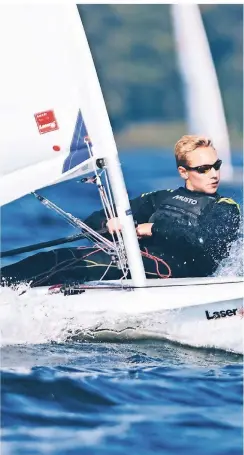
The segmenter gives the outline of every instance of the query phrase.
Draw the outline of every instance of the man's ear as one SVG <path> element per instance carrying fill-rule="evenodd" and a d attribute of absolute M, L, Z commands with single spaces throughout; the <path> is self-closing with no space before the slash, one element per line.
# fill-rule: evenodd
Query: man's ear
<path fill-rule="evenodd" d="M 189 179 L 188 178 L 188 173 L 186 169 L 182 166 L 179 166 L 178 169 L 178 171 L 181 177 L 185 180 Z"/>

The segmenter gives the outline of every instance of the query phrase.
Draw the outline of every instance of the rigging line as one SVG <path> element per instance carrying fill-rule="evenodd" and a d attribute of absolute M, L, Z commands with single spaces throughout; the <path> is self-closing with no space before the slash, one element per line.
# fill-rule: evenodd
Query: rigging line
<path fill-rule="evenodd" d="M 74 227 L 78 227 L 84 229 L 88 232 L 83 232 L 84 237 L 93 242 L 93 243 L 98 241 L 100 242 L 99 247 L 107 254 L 115 254 L 120 258 L 120 253 L 118 248 L 116 244 L 108 240 L 92 229 L 83 222 L 69 213 L 64 211 L 46 198 L 42 196 L 35 192 L 34 193 L 35 197 L 42 203 L 47 207 L 54 210 L 64 218 L 69 221 L 71 221 L 71 223 Z"/>
<path fill-rule="evenodd" d="M 106 168 L 102 169 L 102 173 L 100 174 L 98 172 L 96 168 L 94 166 L 94 170 L 96 178 L 96 184 L 98 188 L 102 204 L 104 208 L 105 214 L 108 220 L 108 213 L 110 217 L 115 217 L 114 205 L 113 202 L 111 193 L 110 186 L 106 170 Z M 109 194 L 109 198 L 108 198 L 106 190 L 103 184 L 102 183 L 100 175 L 102 175 L 104 172 L 105 178 L 105 180 L 107 188 Z M 90 145 L 88 139 L 85 139 L 84 142 L 86 143 L 90 156 L 92 156 L 92 153 Z"/>
<path fill-rule="evenodd" d="M 113 217 L 116 217 L 117 216 L 115 212 L 113 200 L 111 191 L 110 187 L 110 183 L 108 177 L 107 172 L 105 172 L 105 180 L 108 191 L 108 200 L 110 204 L 112 212 Z"/>
<path fill-rule="evenodd" d="M 110 209 L 110 218 L 114 218 L 117 217 L 115 210 L 111 191 L 110 187 L 110 183 L 108 177 L 106 169 L 105 170 L 105 180 L 107 191 L 106 190 L 103 185 L 102 189 L 104 193 L 104 198 L 106 198 L 106 203 L 107 205 Z M 116 233 L 123 257 L 119 256 L 120 265 L 122 270 L 124 269 L 124 273 L 127 274 L 128 272 L 128 266 L 126 269 L 127 259 L 127 258 L 124 246 L 123 238 L 120 231 L 116 228 Z M 112 236 L 114 243 L 115 241 L 114 234 L 112 232 Z M 108 191 L 108 196 L 107 194 Z"/>
<path fill-rule="evenodd" d="M 96 175 L 95 182 L 99 192 L 100 197 L 107 221 L 115 216 L 115 212 L 111 193 L 110 186 L 107 174 L 106 169 L 103 169 L 101 174 L 98 173 L 96 167 L 94 167 L 95 177 Z M 118 259 L 119 259 L 120 267 L 127 276 L 128 271 L 127 262 L 127 257 L 125 252 L 123 239 L 121 234 L 118 229 L 116 231 L 118 242 L 120 247 L 120 251 L 117 247 L 116 241 L 113 233 L 111 234 L 115 250 L 117 251 Z M 88 139 L 84 139 L 85 144 L 86 143 L 90 157 L 92 154 L 91 148 Z M 107 190 L 106 189 L 102 183 L 100 175 L 102 175 L 103 171 L 105 175 L 105 179 Z M 107 191 L 110 194 L 108 198 Z M 120 252 L 121 249 L 121 254 Z"/>
<path fill-rule="evenodd" d="M 105 172 L 105 177 L 106 185 L 108 190 L 109 200 L 110 204 L 112 211 L 112 213 L 113 217 L 117 217 L 117 214 L 115 213 L 113 201 L 112 196 L 110 185 L 110 183 L 108 177 L 107 172 Z M 124 245 L 123 239 L 121 234 L 117 229 L 117 236 L 120 242 Z"/>
<path fill-rule="evenodd" d="M 143 251 L 141 251 L 141 255 L 150 259 L 154 260 L 156 267 L 156 271 L 159 277 L 162 278 L 170 278 L 172 274 L 171 268 L 170 267 L 166 261 L 165 261 L 161 258 L 155 256 L 148 253 L 148 250 L 145 246 L 145 252 Z M 168 271 L 168 275 L 162 274 L 160 273 L 159 268 L 159 262 L 163 264 L 167 269 Z"/>
<path fill-rule="evenodd" d="M 86 259 L 86 255 L 85 257 L 76 258 L 72 251 L 73 259 L 74 260 L 68 259 L 57 264 L 53 266 L 47 271 L 41 273 L 34 277 L 28 278 L 33 281 L 30 283 L 30 287 L 35 287 L 39 285 L 47 279 L 51 278 L 55 273 L 64 271 L 71 267 L 76 268 L 81 268 L 100 267 L 104 267 L 108 265 L 106 264 L 100 264 L 90 260 Z M 83 266 L 78 263 L 82 262 L 83 261 L 88 263 L 91 265 L 87 265 L 87 264 Z M 109 267 L 117 268 L 117 266 L 112 264 L 112 260 L 109 265 Z M 95 253 L 95 251 L 91 253 L 91 254 Z"/>
<path fill-rule="evenodd" d="M 103 185 L 98 185 L 98 188 L 100 196 L 104 209 L 105 214 L 107 221 L 115 216 L 113 209 L 113 208 L 110 204 L 107 196 L 106 191 Z M 114 244 L 117 244 L 116 243 L 113 231 L 111 234 L 113 241 Z M 119 240 L 119 231 L 116 230 L 116 233 Z M 105 174 L 106 176 L 106 171 Z"/>
<path fill-rule="evenodd" d="M 105 171 L 105 175 L 106 175 L 106 171 L 103 169 L 100 175 L 94 165 L 95 179 L 96 186 L 97 186 L 101 201 L 105 214 L 106 219 L 108 220 L 110 215 L 111 218 L 111 208 L 112 204 L 109 204 L 109 202 L 106 194 L 106 190 L 103 185 L 100 177 Z M 91 154 L 91 149 L 89 143 L 86 141 L 85 140 L 90 156 Z"/>
<path fill-rule="evenodd" d="M 34 281 L 34 276 L 29 279 L 31 279 L 33 278 L 33 281 L 34 285 L 35 285 L 43 281 L 45 278 L 50 277 L 55 273 L 58 271 L 60 271 L 65 270 L 68 266 L 73 265 L 73 264 L 83 258 L 76 258 L 74 254 L 72 252 L 73 259 L 67 259 L 57 263 L 57 253 L 56 251 L 52 251 L 55 256 L 56 262 L 50 269 L 43 272 L 35 276 L 35 280 L 38 279 L 38 281 Z"/>
<path fill-rule="evenodd" d="M 83 240 L 86 238 L 83 232 L 82 234 L 77 234 L 52 240 L 29 245 L 22 247 L 4 251 L 0 253 L 0 258 L 2 258 L 15 255 L 33 251 L 50 247 L 57 245 L 74 242 L 79 240 Z M 98 233 L 103 234 L 107 233 L 107 229 L 102 229 Z"/>
<path fill-rule="evenodd" d="M 46 198 L 41 196 L 37 193 L 33 193 L 37 198 L 41 202 L 47 207 L 52 209 L 55 211 L 67 220 L 72 222 L 70 223 L 75 227 L 79 227 L 83 229 L 88 232 L 83 232 L 84 238 L 86 238 L 94 243 L 98 241 L 100 242 L 99 247 L 107 254 L 116 254 L 118 257 L 120 253 L 118 249 L 116 244 L 108 240 L 92 229 L 80 220 L 69 213 L 64 212 L 64 211 Z"/>
<path fill-rule="evenodd" d="M 96 178 L 96 183 L 98 190 L 101 201 L 105 214 L 106 219 L 109 220 L 109 207 L 106 200 L 105 196 L 105 192 L 102 184 L 98 183 Z"/>
<path fill-rule="evenodd" d="M 106 170 L 104 168 L 101 173 L 101 174 L 99 174 L 96 168 L 96 166 L 94 166 L 94 170 L 96 178 L 95 181 L 98 188 L 101 200 L 107 220 L 109 219 L 109 215 L 111 217 L 115 216 L 114 211 L 112 198 L 110 196 L 110 204 L 106 193 L 106 189 L 102 183 L 100 175 L 105 172 L 105 178 L 108 190 L 110 191 Z M 92 152 L 88 139 L 83 139 L 86 144 L 90 157 L 93 157 Z"/>
<path fill-rule="evenodd" d="M 74 259 L 70 261 L 70 259 L 65 260 L 53 266 L 47 271 L 38 274 L 30 285 L 30 287 L 35 287 L 40 284 L 48 278 L 52 277 L 55 273 L 60 272 L 61 272 L 72 266 L 73 266 L 80 261 L 84 259 L 82 258 L 76 258 L 73 254 Z M 37 281 L 35 280 L 38 279 Z"/>
<path fill-rule="evenodd" d="M 112 264 L 112 261 L 111 261 L 106 269 L 104 273 L 100 279 L 99 281 L 102 281 L 106 275 L 109 269 Z"/>
<path fill-rule="evenodd" d="M 75 227 L 77 228 L 83 229 L 88 232 L 89 235 L 91 235 L 99 241 L 107 246 L 109 250 L 114 250 L 114 246 L 112 242 L 108 240 L 97 232 L 95 231 L 83 222 L 78 218 L 75 217 L 71 214 L 66 212 L 57 206 L 53 203 L 51 201 L 35 192 L 31 193 L 34 194 L 37 199 L 46 206 L 54 210 L 69 222 Z M 86 238 L 87 234 L 88 233 L 83 233 Z"/>
<path fill-rule="evenodd" d="M 74 227 L 78 227 L 86 231 L 85 233 L 83 232 L 84 237 L 93 242 L 98 241 L 102 242 L 99 246 L 105 253 L 112 254 L 112 251 L 116 253 L 121 269 L 125 276 L 128 272 L 128 267 L 126 254 L 124 250 L 124 246 L 123 239 L 118 230 L 117 235 L 119 242 L 119 247 L 115 240 L 114 235 L 112 235 L 113 241 L 109 241 L 93 230 L 79 219 L 75 217 L 71 214 L 66 212 L 57 206 L 46 198 L 41 196 L 38 193 L 34 192 L 33 193 L 38 200 L 49 208 L 55 211 L 65 219 Z M 107 195 L 106 190 L 102 184 L 100 177 L 97 171 L 96 166 L 94 166 L 94 170 L 96 177 L 96 182 L 104 209 L 105 215 L 108 220 L 108 215 L 113 216 L 114 212 L 110 190 L 106 172 L 105 173 L 107 186 L 108 184 L 110 201 Z M 83 140 L 86 143 L 90 157 L 92 156 L 91 148 L 87 137 Z"/>

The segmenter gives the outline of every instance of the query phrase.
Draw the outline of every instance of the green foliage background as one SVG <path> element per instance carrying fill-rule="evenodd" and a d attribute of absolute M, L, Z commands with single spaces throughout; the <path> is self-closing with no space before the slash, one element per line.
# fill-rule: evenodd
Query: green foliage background
<path fill-rule="evenodd" d="M 185 109 L 183 99 L 183 88 L 178 69 L 169 4 L 147 4 L 139 5 L 99 4 L 87 5 L 79 4 L 78 8 L 87 34 L 113 128 L 123 146 L 138 145 L 148 143 L 157 146 L 158 139 L 161 145 L 167 145 L 180 134 L 186 132 L 185 117 Z M 211 5 L 201 5 L 201 11 L 218 77 L 233 147 L 240 147 L 241 143 L 243 119 L 243 6 L 236 4 Z M 158 136 L 158 130 L 164 133 Z M 204 72 L 204 67 L 198 70 Z"/>

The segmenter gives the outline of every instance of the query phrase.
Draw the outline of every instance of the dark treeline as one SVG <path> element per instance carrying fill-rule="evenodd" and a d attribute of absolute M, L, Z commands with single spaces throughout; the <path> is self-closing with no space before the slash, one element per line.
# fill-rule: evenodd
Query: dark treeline
<path fill-rule="evenodd" d="M 99 76 L 100 81 L 114 130 L 119 131 L 130 123 L 151 121 L 170 122 L 179 122 L 184 121 L 183 91 L 177 64 L 176 53 L 169 5 L 136 5 L 99 4 L 95 5 L 78 5 L 79 11 L 82 18 Z M 222 5 L 201 5 L 202 15 L 219 80 L 229 127 L 242 133 L 243 67 L 243 6 L 235 4 L 224 4 Z M 198 70 L 204 72 L 204 67 Z"/>

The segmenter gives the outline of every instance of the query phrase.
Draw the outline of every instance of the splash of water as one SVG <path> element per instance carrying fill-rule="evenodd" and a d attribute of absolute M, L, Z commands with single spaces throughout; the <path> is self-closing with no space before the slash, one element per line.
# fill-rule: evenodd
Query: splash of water
<path fill-rule="evenodd" d="M 229 255 L 229 256 L 221 262 L 219 266 L 214 275 L 215 276 L 243 276 L 244 267 L 243 258 L 243 240 L 244 239 L 240 238 L 236 241 L 232 243 Z"/>

